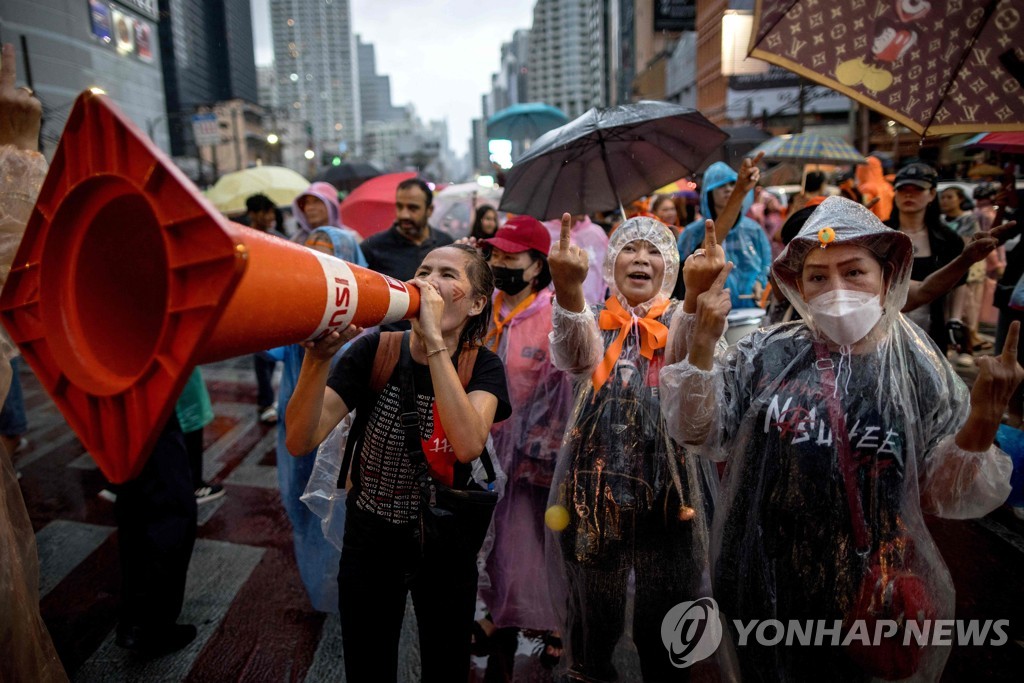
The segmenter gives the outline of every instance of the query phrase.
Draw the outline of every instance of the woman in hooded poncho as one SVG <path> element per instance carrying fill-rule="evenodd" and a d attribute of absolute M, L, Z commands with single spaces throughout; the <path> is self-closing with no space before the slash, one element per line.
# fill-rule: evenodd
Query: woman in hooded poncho
<path fill-rule="evenodd" d="M 278 424 L 276 449 L 278 481 L 283 505 L 293 528 L 294 550 L 301 577 L 311 604 L 316 610 L 324 612 L 337 612 L 337 572 L 340 553 L 325 537 L 321 527 L 321 520 L 300 499 L 314 468 L 316 450 L 299 456 L 291 456 L 286 447 L 287 427 L 286 410 L 299 377 L 305 350 L 300 344 L 293 344 L 268 351 L 274 361 L 284 361 L 278 396 L 280 419 Z M 365 259 L 356 241 L 347 229 L 332 227 L 314 228 L 306 238 L 306 247 L 366 268 Z"/>
<path fill-rule="evenodd" d="M 602 272 L 612 295 L 602 306 L 586 307 L 581 286 L 587 274 L 587 255 L 569 243 L 569 214 L 563 217 L 561 238 L 548 258 L 556 290 L 550 348 L 556 366 L 571 373 L 576 381 L 576 401 L 555 473 L 547 522 L 558 535 L 549 575 L 567 595 L 557 606 L 566 610 L 563 618 L 569 679 L 587 681 L 617 680 L 611 656 L 624 630 L 627 586 L 630 573 L 635 572 L 636 592 L 632 633 L 645 681 L 678 680 L 686 674 L 672 665 L 661 636 L 662 620 L 674 605 L 707 593 L 707 523 L 713 477 L 701 469 L 708 464 L 687 457 L 669 438 L 660 415 L 657 374 L 664 363 L 669 321 L 679 302 L 670 299 L 678 269 L 678 253 L 671 230 L 653 218 L 639 217 L 625 221 L 611 237 Z"/>
<path fill-rule="evenodd" d="M 1010 355 L 984 360 L 971 395 L 929 337 L 900 314 L 909 286 L 912 252 L 909 238 L 882 225 L 876 216 L 857 203 L 835 196 L 824 201 L 774 264 L 774 278 L 803 320 L 756 331 L 729 351 L 717 344 L 730 304 L 724 285 L 730 267 L 712 238 L 687 261 L 688 301 L 672 331 L 688 337 L 688 358 L 661 371 L 662 407 L 673 436 L 707 457 L 727 462 L 711 535 L 714 595 L 728 623 L 777 619 L 785 624 L 843 624 L 839 636 L 825 635 L 825 646 L 759 646 L 752 636 L 735 649 L 746 680 L 814 680 L 826 671 L 830 680 L 864 680 L 869 677 L 938 680 L 948 654 L 949 646 L 905 647 L 907 621 L 953 618 L 954 592 L 950 576 L 923 521 L 922 512 L 958 519 L 982 516 L 1002 503 L 1009 492 L 1010 461 L 992 442 L 1001 414 L 1024 372 Z M 872 630 L 873 618 L 892 620 L 899 631 L 893 638 L 868 644 L 852 638 L 859 620 Z"/>
<path fill-rule="evenodd" d="M 715 220 L 722 227 L 730 225 L 729 221 L 720 220 L 728 201 L 734 192 L 740 192 L 744 195 L 740 218 L 734 224 L 721 242 L 727 256 L 736 266 L 730 274 L 728 283 L 732 296 L 734 308 L 755 308 L 768 281 L 768 273 L 772 257 L 771 245 L 765 232 L 756 222 L 745 215 L 753 202 L 753 195 L 746 190 L 746 179 L 737 186 L 739 178 L 738 173 L 723 162 L 716 162 L 704 173 L 701 190 L 701 213 L 705 219 Z M 689 224 L 679 237 L 678 244 L 680 259 L 684 259 L 701 246 L 705 224 L 703 219 Z"/>

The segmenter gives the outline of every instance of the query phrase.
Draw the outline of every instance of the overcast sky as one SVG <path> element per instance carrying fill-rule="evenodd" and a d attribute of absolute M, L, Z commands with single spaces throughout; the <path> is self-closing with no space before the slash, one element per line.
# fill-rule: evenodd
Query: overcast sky
<path fill-rule="evenodd" d="M 376 46 L 377 72 L 391 76 L 393 104 L 413 103 L 422 120 L 448 119 L 450 147 L 459 154 L 467 152 L 472 119 L 481 115 L 480 96 L 490 90 L 490 75 L 498 69 L 501 43 L 509 41 L 516 29 L 531 27 L 534 0 L 503 0 L 499 2 L 483 2 L 479 0 L 436 0 L 430 3 L 419 0 L 350 0 L 353 31 Z M 266 64 L 274 61 L 269 22 L 269 0 L 252 0 L 257 64 Z"/>

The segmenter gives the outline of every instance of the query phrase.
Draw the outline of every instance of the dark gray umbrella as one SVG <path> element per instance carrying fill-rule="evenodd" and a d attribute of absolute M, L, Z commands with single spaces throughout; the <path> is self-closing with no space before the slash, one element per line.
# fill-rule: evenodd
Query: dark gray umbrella
<path fill-rule="evenodd" d="M 371 164 L 363 162 L 352 162 L 323 168 L 313 181 L 324 181 L 331 184 L 340 191 L 350 192 L 366 180 L 380 176 L 384 173 Z"/>
<path fill-rule="evenodd" d="M 588 111 L 575 120 L 540 137 L 509 171 L 500 210 L 533 216 L 543 220 L 559 216 L 564 212 L 576 214 L 613 209 L 693 172 L 709 154 L 725 141 L 728 135 L 695 110 L 665 102 L 644 101 L 636 103 Z"/>

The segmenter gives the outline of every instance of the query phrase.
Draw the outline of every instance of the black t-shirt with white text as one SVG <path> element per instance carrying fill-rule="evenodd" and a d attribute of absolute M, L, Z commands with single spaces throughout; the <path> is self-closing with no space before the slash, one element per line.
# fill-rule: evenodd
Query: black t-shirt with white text
<path fill-rule="evenodd" d="M 375 396 L 368 386 L 381 334 L 375 333 L 358 338 L 339 360 L 327 381 L 327 385 L 339 395 L 350 410 L 370 411 L 352 473 L 353 489 L 350 493 L 359 509 L 379 516 L 394 524 L 408 523 L 418 518 L 420 499 L 414 466 L 410 463 L 405 444 L 405 432 L 400 422 L 403 404 L 397 366 L 380 394 Z M 434 474 L 434 461 L 439 454 L 449 454 L 448 461 L 454 460 L 450 445 L 439 422 L 429 367 L 414 362 L 414 380 L 422 446 Z M 485 391 L 499 399 L 494 422 L 504 421 L 511 413 L 503 364 L 499 357 L 485 348 L 480 347 L 466 392 Z M 470 465 L 455 461 L 449 474 L 457 486 L 470 480 Z"/>

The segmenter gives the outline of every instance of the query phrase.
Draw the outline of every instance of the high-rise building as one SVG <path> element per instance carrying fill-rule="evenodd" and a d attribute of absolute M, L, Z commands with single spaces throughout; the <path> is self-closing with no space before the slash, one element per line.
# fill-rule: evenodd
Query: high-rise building
<path fill-rule="evenodd" d="M 486 129 L 486 118 L 476 118 L 472 120 L 472 131 L 469 154 L 471 167 L 474 173 L 484 173 L 490 171 L 490 164 L 488 146 L 488 139 Z"/>
<path fill-rule="evenodd" d="M 606 3 L 602 0 L 537 0 L 529 39 L 528 88 L 529 100 L 547 103 L 560 109 L 571 118 L 575 118 L 590 108 L 607 104 L 608 88 L 608 72 L 606 56 Z"/>
<path fill-rule="evenodd" d="M 501 64 L 498 79 L 507 99 L 505 106 L 528 102 L 529 58 L 530 36 L 529 30 L 519 29 L 514 32 L 512 40 L 501 45 Z"/>
<path fill-rule="evenodd" d="M 262 106 L 270 110 L 275 110 L 280 106 L 277 98 L 276 77 L 276 68 L 272 65 L 257 65 L 257 81 L 258 103 Z"/>
<path fill-rule="evenodd" d="M 160 19 L 159 34 L 172 153 L 177 156 L 194 154 L 189 116 L 201 107 L 208 107 L 219 101 L 238 99 L 256 103 L 258 96 L 249 0 L 159 0 Z"/>
<path fill-rule="evenodd" d="M 499 70 L 491 76 L 491 92 L 485 96 L 483 114 L 489 117 L 513 105 L 529 102 L 530 93 L 528 88 L 529 76 L 529 59 L 530 31 L 521 29 L 514 32 L 512 40 L 501 45 Z M 517 159 L 525 149 L 524 140 L 512 140 L 512 158 Z"/>
<path fill-rule="evenodd" d="M 356 46 L 351 27 L 351 14 L 348 0 L 271 0 L 270 6 L 278 98 L 282 109 L 288 112 L 289 117 L 309 124 L 310 143 L 318 153 L 358 153 L 361 142 L 361 110 Z"/>
<path fill-rule="evenodd" d="M 272 118 L 262 106 L 243 100 L 220 101 L 208 111 L 216 115 L 218 128 L 221 132 L 221 144 L 204 147 L 201 151 L 201 157 L 216 170 L 217 176 L 240 170 L 256 165 L 280 163 L 281 141 Z M 267 136 L 272 132 L 279 138 L 272 144 Z"/>
<path fill-rule="evenodd" d="M 666 66 L 666 100 L 693 108 L 697 107 L 697 87 L 696 54 L 697 36 L 695 31 L 687 31 L 682 33 L 674 48 Z"/>
<path fill-rule="evenodd" d="M 20 84 L 28 85 L 26 78 L 31 69 L 31 85 L 44 106 L 45 117 L 41 134 L 43 151 L 48 155 L 53 153 L 75 99 L 80 92 L 91 87 L 99 87 L 164 150 L 168 148 L 161 55 L 157 45 L 157 21 L 159 17 L 154 2 L 105 2 L 81 0 L 60 0 L 41 3 L 36 0 L 1 0 L 0 15 L 4 40 L 16 44 Z"/>
<path fill-rule="evenodd" d="M 405 112 L 404 108 L 392 106 L 390 76 L 377 74 L 376 69 L 375 46 L 370 43 L 363 43 L 357 34 L 356 39 L 358 56 L 359 84 L 362 125 L 373 121 L 380 122 L 398 121 L 404 118 Z"/>
<path fill-rule="evenodd" d="M 448 130 L 446 121 L 432 121 L 425 124 L 417 117 L 413 106 L 403 109 L 404 118 L 387 122 L 371 121 L 364 126 L 363 154 L 366 159 L 382 170 L 390 171 L 413 170 L 430 177 L 439 178 L 446 175 L 449 163 Z"/>
<path fill-rule="evenodd" d="M 696 12 L 693 0 L 633 0 L 633 23 L 631 36 L 634 74 L 630 95 L 632 99 L 647 99 L 664 100 L 667 96 L 667 66 L 681 30 L 694 30 Z"/>

